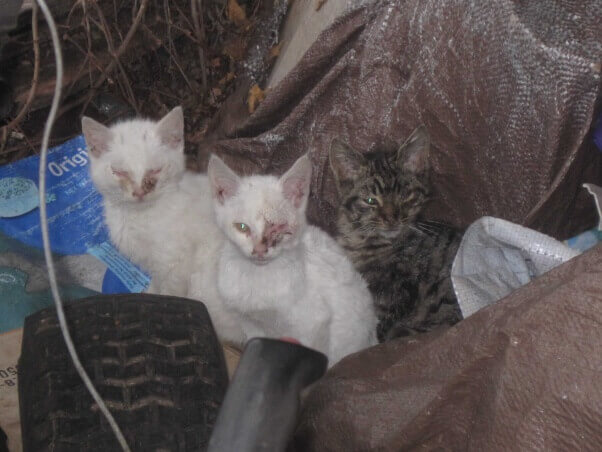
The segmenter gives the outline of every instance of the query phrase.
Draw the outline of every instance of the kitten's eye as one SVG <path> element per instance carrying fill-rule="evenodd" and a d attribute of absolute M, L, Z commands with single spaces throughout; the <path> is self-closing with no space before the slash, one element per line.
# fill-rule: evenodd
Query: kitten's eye
<path fill-rule="evenodd" d="M 234 223 L 234 227 L 240 232 L 248 235 L 250 233 L 250 229 L 249 226 L 244 223 Z"/>
<path fill-rule="evenodd" d="M 148 175 L 151 176 L 155 176 L 159 174 L 161 172 L 162 168 L 161 166 L 160 168 L 152 169 L 148 171 Z"/>
<path fill-rule="evenodd" d="M 127 171 L 121 170 L 116 169 L 111 167 L 113 174 L 119 177 L 123 177 L 125 178 L 129 177 L 129 173 Z"/>
<path fill-rule="evenodd" d="M 364 200 L 366 204 L 370 205 L 371 206 L 376 206 L 378 202 L 377 201 L 376 199 L 372 197 L 369 197 Z"/>

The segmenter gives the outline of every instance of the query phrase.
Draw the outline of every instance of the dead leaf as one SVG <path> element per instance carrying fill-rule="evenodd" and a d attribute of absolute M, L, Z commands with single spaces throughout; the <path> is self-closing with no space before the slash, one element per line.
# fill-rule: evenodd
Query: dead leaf
<path fill-rule="evenodd" d="M 248 101 L 248 105 L 249 113 L 252 114 L 260 103 L 264 100 L 265 96 L 265 92 L 256 84 L 251 87 L 249 92 Z"/>
<path fill-rule="evenodd" d="M 221 58 L 217 57 L 215 58 L 213 58 L 210 63 L 212 67 L 220 67 L 221 65 Z"/>
<path fill-rule="evenodd" d="M 219 97 L 222 93 L 222 90 L 220 88 L 216 87 L 215 87 L 211 89 L 212 92 L 215 97 Z"/>
<path fill-rule="evenodd" d="M 228 0 L 227 11 L 227 16 L 229 20 L 233 22 L 237 26 L 245 25 L 247 20 L 245 10 L 240 6 L 236 0 Z"/>
<path fill-rule="evenodd" d="M 240 37 L 235 37 L 224 44 L 222 51 L 224 55 L 225 54 L 235 61 L 240 61 L 245 57 L 247 48 L 247 40 L 243 39 Z"/>
<path fill-rule="evenodd" d="M 224 85 L 228 82 L 235 78 L 235 74 L 232 72 L 228 72 L 225 76 L 221 78 L 218 82 L 219 85 Z"/>
<path fill-rule="evenodd" d="M 269 52 L 268 58 L 268 62 L 270 62 L 276 58 L 277 58 L 280 52 L 282 44 L 282 42 L 272 47 Z"/>
<path fill-rule="evenodd" d="M 208 130 L 208 128 L 209 124 L 204 124 L 200 129 L 193 133 L 187 135 L 186 140 L 190 143 L 194 144 L 198 144 L 203 141 L 204 138 Z"/>
<path fill-rule="evenodd" d="M 319 11 L 324 4 L 325 4 L 327 0 L 316 0 L 316 2 L 315 11 Z"/>

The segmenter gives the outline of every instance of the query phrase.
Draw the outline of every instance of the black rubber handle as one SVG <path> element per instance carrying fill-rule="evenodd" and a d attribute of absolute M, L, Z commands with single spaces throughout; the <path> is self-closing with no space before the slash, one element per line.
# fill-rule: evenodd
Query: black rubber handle
<path fill-rule="evenodd" d="M 284 451 L 293 432 L 298 415 L 300 391 L 323 375 L 327 366 L 327 359 L 324 354 L 297 344 L 274 339 L 256 338 L 247 343 L 219 413 L 209 444 L 208 452 L 251 452 L 266 451 L 273 452 Z"/>

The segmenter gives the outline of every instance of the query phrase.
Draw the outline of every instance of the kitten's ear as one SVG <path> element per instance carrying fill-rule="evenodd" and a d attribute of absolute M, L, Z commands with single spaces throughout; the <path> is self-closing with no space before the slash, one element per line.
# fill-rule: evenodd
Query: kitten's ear
<path fill-rule="evenodd" d="M 108 150 L 108 145 L 111 139 L 112 133 L 109 128 L 94 120 L 88 117 L 84 116 L 81 121 L 82 127 L 82 132 L 85 138 L 86 144 L 91 156 L 95 157 L 99 157 Z"/>
<path fill-rule="evenodd" d="M 182 106 L 177 106 L 168 113 L 157 123 L 156 132 L 162 143 L 173 149 L 181 150 L 184 142 L 184 120 Z"/>
<path fill-rule="evenodd" d="M 285 174 L 281 176 L 280 180 L 285 198 L 291 202 L 295 208 L 301 207 L 307 199 L 309 194 L 310 188 L 312 169 L 311 162 L 307 153 L 297 160 L 294 164 Z"/>
<path fill-rule="evenodd" d="M 363 171 L 366 165 L 366 158 L 360 153 L 339 139 L 336 138 L 332 141 L 329 153 L 329 160 L 330 166 L 334 175 L 337 188 L 340 194 L 343 186 L 347 184 L 352 184 L 360 175 Z"/>
<path fill-rule="evenodd" d="M 419 126 L 400 147 L 397 152 L 397 160 L 400 166 L 411 173 L 421 174 L 428 170 L 429 166 L 430 137 L 423 126 Z"/>
<path fill-rule="evenodd" d="M 240 181 L 239 176 L 230 169 L 220 158 L 215 155 L 211 155 L 208 165 L 207 174 L 209 178 L 212 192 L 213 198 L 223 205 L 226 200 L 235 195 L 238 189 Z"/>

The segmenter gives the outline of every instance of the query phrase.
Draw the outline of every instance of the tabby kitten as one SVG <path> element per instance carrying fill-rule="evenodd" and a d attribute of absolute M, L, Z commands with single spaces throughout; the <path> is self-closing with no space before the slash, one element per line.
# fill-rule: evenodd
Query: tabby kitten
<path fill-rule="evenodd" d="M 395 153 L 377 152 L 363 155 L 337 139 L 332 142 L 329 156 L 341 202 L 337 214 L 337 241 L 345 250 L 357 269 L 365 278 L 373 295 L 379 320 L 377 334 L 380 341 L 432 330 L 438 327 L 452 325 L 463 319 L 451 284 L 450 271 L 462 234 L 446 224 L 419 219 L 422 209 L 429 197 L 429 137 L 422 127 L 415 130 L 408 140 Z"/>

